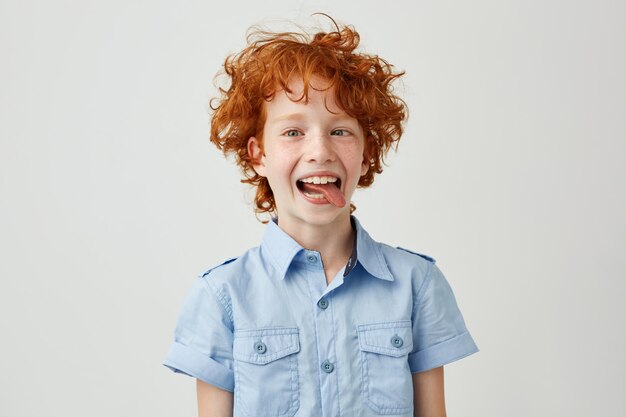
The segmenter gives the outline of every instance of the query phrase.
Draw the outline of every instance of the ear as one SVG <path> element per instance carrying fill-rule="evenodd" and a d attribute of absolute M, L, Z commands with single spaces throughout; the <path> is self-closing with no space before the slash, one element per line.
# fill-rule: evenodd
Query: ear
<path fill-rule="evenodd" d="M 265 156 L 259 140 L 253 136 L 249 138 L 247 145 L 248 154 L 249 154 L 252 166 L 256 173 L 261 176 L 265 177 Z"/>
<path fill-rule="evenodd" d="M 363 159 L 361 167 L 361 176 L 365 175 L 368 171 L 370 167 L 370 156 L 367 150 L 367 146 L 365 146 L 363 154 Z M 368 137 L 366 141 L 366 143 L 373 139 L 374 138 Z"/>

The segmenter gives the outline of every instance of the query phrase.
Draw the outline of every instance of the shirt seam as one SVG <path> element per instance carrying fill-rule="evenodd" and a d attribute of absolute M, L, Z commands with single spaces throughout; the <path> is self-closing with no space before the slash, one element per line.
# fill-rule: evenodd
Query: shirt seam
<path fill-rule="evenodd" d="M 437 361 L 429 363 L 427 368 L 423 370 L 432 369 L 436 367 L 443 366 L 459 360 L 479 351 L 476 346 L 470 350 L 464 351 L 460 354 L 444 357 L 446 358 L 439 358 Z M 408 356 L 413 358 L 418 355 L 423 353 L 425 351 L 436 348 L 441 345 L 449 342 L 456 339 L 468 336 L 471 338 L 470 332 L 466 329 L 463 333 L 456 334 L 449 338 L 439 342 L 434 345 L 428 347 L 415 352 L 411 352 Z M 422 371 L 411 371 L 411 373 L 420 372 L 424 372 Z"/>
<path fill-rule="evenodd" d="M 333 312 L 334 301 L 330 307 L 331 322 L 332 324 L 333 336 L 333 352 L 335 360 L 335 363 L 337 363 L 338 355 L 337 357 L 336 346 L 337 339 L 336 336 L 337 334 L 336 329 L 336 325 Z M 337 369 L 336 380 L 337 378 L 337 415 L 341 416 L 341 400 L 342 396 L 340 394 L 339 373 L 340 369 Z M 337 368 L 341 368 L 338 365 Z"/>
<path fill-rule="evenodd" d="M 262 357 L 262 355 L 254 354 L 247 355 L 237 353 L 237 359 L 252 363 L 269 363 L 282 358 L 282 357 L 289 356 L 282 353 L 287 352 L 296 353 L 298 348 L 293 345 L 271 353 L 270 355 Z M 233 349 L 233 357 L 235 355 Z M 244 357 L 246 359 L 240 359 Z M 256 359 L 263 359 L 259 360 Z"/>
<path fill-rule="evenodd" d="M 316 341 L 315 346 L 315 352 L 317 355 L 317 363 L 320 363 L 321 358 L 319 350 L 319 346 L 318 339 L 319 339 L 318 324 L 316 318 L 316 303 L 313 303 L 312 307 L 313 311 L 312 318 L 314 332 Z M 322 372 L 320 367 L 316 366 L 317 373 L 318 379 L 318 387 L 322 387 Z M 313 294 L 311 290 L 311 280 L 307 279 L 307 288 L 309 292 L 309 298 L 313 300 Z M 323 400 L 322 398 L 321 389 L 316 390 L 316 395 L 319 395 L 320 404 L 322 404 Z"/>
<path fill-rule="evenodd" d="M 435 265 L 429 262 L 428 265 L 428 270 L 425 277 L 424 281 L 419 288 L 415 297 L 415 303 L 413 307 L 413 315 L 415 315 L 418 309 L 421 304 L 423 295 L 426 291 L 426 289 L 430 284 L 432 280 L 432 271 Z"/>
<path fill-rule="evenodd" d="M 230 321 L 231 329 L 233 329 L 233 325 L 234 321 L 232 315 L 232 310 L 226 301 L 225 297 L 222 292 L 217 289 L 206 277 L 210 276 L 210 274 L 203 277 L 202 278 L 205 284 L 205 289 L 208 293 L 207 287 L 211 289 L 212 294 L 218 301 L 221 307 L 227 315 Z"/>

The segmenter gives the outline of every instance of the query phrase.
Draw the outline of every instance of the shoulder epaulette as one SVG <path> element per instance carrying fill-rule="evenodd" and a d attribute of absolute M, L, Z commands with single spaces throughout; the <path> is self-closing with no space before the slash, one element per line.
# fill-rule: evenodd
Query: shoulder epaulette
<path fill-rule="evenodd" d="M 433 264 L 436 262 L 434 258 L 431 257 L 424 254 L 418 253 L 405 248 L 399 247 L 398 245 L 397 249 L 400 249 L 405 251 L 419 256 L 433 263 Z"/>
<path fill-rule="evenodd" d="M 200 275 L 201 277 L 205 277 L 207 275 L 213 270 L 221 266 L 229 263 L 237 259 L 237 257 L 232 258 L 228 259 L 220 264 L 217 265 L 210 268 Z"/>

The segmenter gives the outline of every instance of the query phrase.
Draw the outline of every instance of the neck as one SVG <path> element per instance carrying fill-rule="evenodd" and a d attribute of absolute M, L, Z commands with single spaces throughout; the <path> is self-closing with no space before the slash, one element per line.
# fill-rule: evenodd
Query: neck
<path fill-rule="evenodd" d="M 297 242 L 306 249 L 318 251 L 321 255 L 325 271 L 337 271 L 346 264 L 352 252 L 355 232 L 352 228 L 349 213 L 338 217 L 329 223 L 323 224 L 318 224 L 298 222 L 287 217 L 282 219 L 278 215 L 278 221 L 279 227 L 289 235 Z"/>

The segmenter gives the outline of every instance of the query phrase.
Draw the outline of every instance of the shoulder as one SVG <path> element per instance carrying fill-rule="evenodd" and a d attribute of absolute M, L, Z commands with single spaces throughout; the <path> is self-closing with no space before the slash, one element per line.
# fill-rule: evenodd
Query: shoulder
<path fill-rule="evenodd" d="M 198 275 L 201 278 L 214 282 L 222 280 L 226 281 L 230 281 L 237 277 L 242 276 L 241 272 L 252 265 L 259 262 L 259 247 L 255 247 L 249 249 L 239 256 L 228 258 L 206 269 Z"/>
<path fill-rule="evenodd" d="M 436 262 L 434 258 L 430 256 L 420 253 L 401 247 L 397 246 L 399 247 L 395 247 L 395 249 L 401 251 L 414 255 L 416 255 L 424 259 L 433 264 Z"/>
<path fill-rule="evenodd" d="M 198 275 L 198 285 L 204 288 L 207 292 L 212 294 L 219 302 L 228 316 L 231 322 L 233 321 L 232 296 L 232 286 L 233 281 L 246 274 L 241 273 L 242 269 L 242 265 L 249 251 L 242 255 L 235 257 L 230 257 L 206 269 Z"/>
<path fill-rule="evenodd" d="M 232 263 L 232 262 L 237 260 L 240 257 L 232 257 L 234 258 L 229 258 L 225 260 L 220 263 L 213 266 L 208 269 L 204 270 L 205 271 L 198 275 L 201 278 L 205 278 L 209 276 L 212 272 L 212 271 L 217 270 L 223 267 L 228 264 Z"/>
<path fill-rule="evenodd" d="M 397 282 L 405 282 L 413 287 L 414 294 L 427 279 L 433 268 L 435 268 L 435 259 L 428 255 L 401 247 L 396 247 L 385 244 L 381 244 L 380 248 L 387 266 Z"/>
<path fill-rule="evenodd" d="M 380 249 L 388 262 L 397 262 L 413 264 L 418 263 L 427 266 L 436 262 L 434 258 L 428 255 L 422 253 L 398 246 L 396 247 L 386 244 L 380 242 Z"/>

